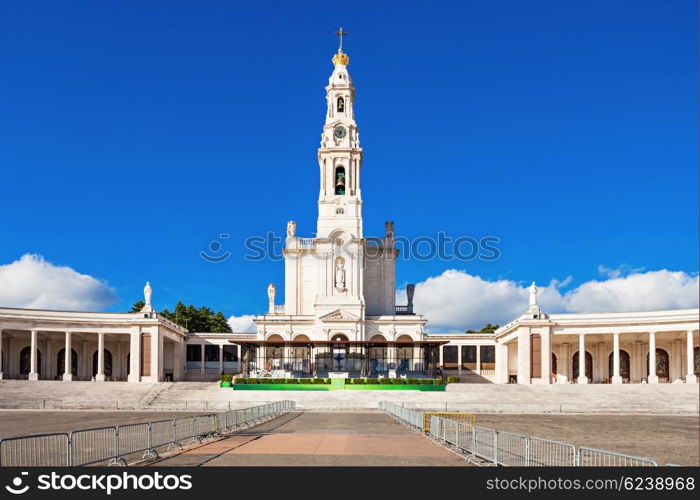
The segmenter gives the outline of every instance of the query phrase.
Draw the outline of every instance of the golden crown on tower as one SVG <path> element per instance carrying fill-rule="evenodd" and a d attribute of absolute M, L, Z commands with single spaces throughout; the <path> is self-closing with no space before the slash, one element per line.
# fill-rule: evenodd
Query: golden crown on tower
<path fill-rule="evenodd" d="M 347 66 L 349 63 L 349 56 L 342 51 L 342 49 L 339 49 L 337 53 L 333 56 L 332 61 L 334 65 L 342 65 Z"/>

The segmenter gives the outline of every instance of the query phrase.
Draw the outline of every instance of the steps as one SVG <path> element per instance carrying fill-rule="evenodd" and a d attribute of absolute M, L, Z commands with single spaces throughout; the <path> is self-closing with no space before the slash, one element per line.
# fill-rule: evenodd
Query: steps
<path fill-rule="evenodd" d="M 409 407 L 450 411 L 470 411 L 484 413 L 626 413 L 649 414 L 698 414 L 698 384 L 633 384 L 547 385 L 449 384 L 446 392 L 383 391 L 331 391 L 327 392 L 281 391 L 237 391 L 219 387 L 218 382 L 132 383 L 122 382 L 0 381 L 0 408 L 129 409 L 170 410 L 198 410 L 213 411 L 245 407 L 286 399 L 291 399 L 297 402 L 299 408 L 307 410 L 376 410 L 379 401 L 392 401 Z"/>

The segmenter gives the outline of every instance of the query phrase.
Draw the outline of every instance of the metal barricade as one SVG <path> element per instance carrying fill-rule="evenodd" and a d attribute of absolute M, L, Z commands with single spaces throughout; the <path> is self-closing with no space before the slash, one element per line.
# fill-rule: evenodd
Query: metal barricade
<path fill-rule="evenodd" d="M 195 430 L 195 422 L 194 417 L 185 417 L 173 420 L 174 426 L 175 441 L 177 442 L 193 438 L 196 435 Z"/>
<path fill-rule="evenodd" d="M 48 466 L 70 466 L 70 436 L 66 433 L 53 433 L 32 436 L 9 438 L 0 440 L 0 466 L 23 467 Z"/>
<path fill-rule="evenodd" d="M 114 464 L 118 458 L 117 428 L 112 426 L 92 429 L 74 431 L 70 433 L 71 465 L 74 466 L 87 465 L 102 462 L 109 461 L 109 465 Z"/>
<path fill-rule="evenodd" d="M 217 433 L 226 433 L 229 429 L 227 419 L 228 412 L 223 412 L 215 415 L 216 421 L 216 429 Z"/>
<path fill-rule="evenodd" d="M 602 466 L 606 467 L 625 466 L 642 467 L 647 466 L 659 466 L 655 460 L 625 454 L 585 447 L 579 447 L 577 455 L 577 466 L 588 467 Z"/>
<path fill-rule="evenodd" d="M 173 445 L 176 441 L 175 428 L 175 424 L 173 420 L 163 420 L 150 423 L 150 437 L 149 450 L 154 451 L 159 447 Z"/>
<path fill-rule="evenodd" d="M 473 427 L 474 426 L 462 423 L 457 423 L 457 436 L 455 445 L 459 453 L 471 453 L 471 451 L 473 440 Z"/>
<path fill-rule="evenodd" d="M 462 412 L 448 412 L 426 411 L 422 413 L 423 420 L 421 426 L 426 434 L 430 432 L 430 427 L 431 417 L 435 416 L 456 421 L 465 424 L 473 426 L 476 425 L 476 416 L 474 413 Z"/>
<path fill-rule="evenodd" d="M 568 467 L 576 465 L 576 451 L 574 446 L 568 443 L 538 438 L 529 438 L 529 466 L 566 466 Z"/>
<path fill-rule="evenodd" d="M 150 450 L 150 422 L 143 424 L 130 424 L 117 427 L 117 437 L 118 449 L 117 453 L 118 457 L 122 457 L 134 453 L 146 451 Z"/>
<path fill-rule="evenodd" d="M 515 434 L 507 432 L 497 431 L 498 448 L 497 459 L 498 465 L 505 466 L 529 466 L 529 437 L 522 435 Z"/>
<path fill-rule="evenodd" d="M 196 441 L 239 426 L 243 423 L 252 424 L 278 415 L 296 408 L 295 402 L 285 400 L 247 408 L 219 413 L 145 423 L 77 430 L 70 433 L 55 433 L 0 439 L 0 466 L 79 466 L 107 462 L 109 466 L 126 462 L 123 457 L 132 453 L 144 452 L 144 456 L 157 456 L 156 448 L 168 445 L 168 449 L 174 446 L 181 447 L 179 442 L 185 440 Z"/>
<path fill-rule="evenodd" d="M 472 441 L 472 446 L 471 453 L 478 457 L 493 463 L 497 465 L 497 432 L 493 429 L 473 426 Z"/>

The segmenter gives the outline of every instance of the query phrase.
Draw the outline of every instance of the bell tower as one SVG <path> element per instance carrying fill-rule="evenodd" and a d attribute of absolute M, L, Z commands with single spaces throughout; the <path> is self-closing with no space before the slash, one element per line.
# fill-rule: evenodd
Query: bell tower
<path fill-rule="evenodd" d="M 358 130 L 354 115 L 355 90 L 348 72 L 349 56 L 343 52 L 342 38 L 346 33 L 341 29 L 336 33 L 340 38 L 339 49 L 332 59 L 334 67 L 326 89 L 327 112 L 318 153 L 318 159 L 320 170 L 320 190 L 318 204 L 317 238 L 327 238 L 335 231 L 345 231 L 355 238 L 363 238 L 362 221 L 362 204 L 360 184 L 360 175 L 362 160 L 362 150 L 360 146 Z"/>

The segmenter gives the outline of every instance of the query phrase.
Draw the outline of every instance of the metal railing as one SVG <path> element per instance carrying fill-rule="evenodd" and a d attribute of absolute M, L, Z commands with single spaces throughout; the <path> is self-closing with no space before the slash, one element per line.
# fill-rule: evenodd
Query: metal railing
<path fill-rule="evenodd" d="M 425 422 L 428 411 L 412 409 L 389 402 L 379 402 L 379 409 L 387 412 L 401 422 L 420 432 L 426 432 L 431 439 L 446 446 L 457 453 L 471 457 L 476 457 L 492 465 L 501 466 L 578 466 L 586 467 L 593 466 L 658 466 L 657 462 L 651 459 L 614 452 L 585 447 L 578 448 L 568 443 L 516 434 L 478 426 L 456 420 L 435 415 L 429 417 L 429 427 Z"/>
<path fill-rule="evenodd" d="M 294 401 L 285 400 L 252 407 L 226 411 L 219 413 L 144 423 L 76 430 L 69 433 L 44 434 L 0 439 L 0 466 L 78 466 L 94 464 L 127 465 L 127 457 L 139 453 L 142 459 L 158 457 L 158 449 L 182 448 L 183 444 L 200 443 L 209 438 L 220 436 L 230 432 L 255 425 L 295 409 L 296 405 Z"/>
<path fill-rule="evenodd" d="M 636 467 L 643 466 L 659 466 L 655 460 L 640 457 L 636 457 L 608 451 L 585 447 L 579 447 L 577 455 L 577 463 L 581 466 L 632 466 Z"/>

